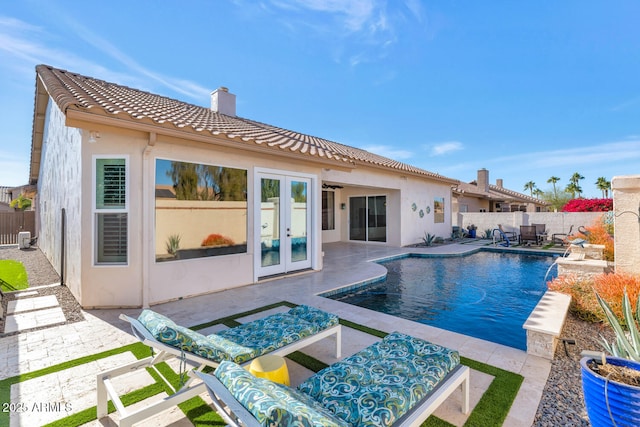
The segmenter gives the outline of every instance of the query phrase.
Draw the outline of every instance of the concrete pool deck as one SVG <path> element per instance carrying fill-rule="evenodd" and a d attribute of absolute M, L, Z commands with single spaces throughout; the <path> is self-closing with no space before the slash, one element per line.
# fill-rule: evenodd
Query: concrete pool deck
<path fill-rule="evenodd" d="M 324 298 L 316 294 L 385 275 L 385 267 L 369 261 L 404 253 L 414 252 L 458 254 L 477 249 L 474 245 L 453 244 L 426 248 L 397 248 L 368 244 L 332 243 L 324 245 L 324 269 L 319 272 L 306 272 L 225 291 L 156 305 L 153 309 L 170 317 L 179 324 L 194 325 L 283 301 L 314 306 L 334 313 L 347 320 L 387 332 L 399 330 L 457 350 L 462 356 L 523 375 L 524 381 L 504 424 L 510 426 L 531 426 L 552 364 L 549 360 L 527 354 L 523 351 Z M 128 326 L 117 318 L 121 312 L 137 317 L 141 309 L 92 310 L 85 312 L 85 321 L 0 338 L 0 380 L 59 364 L 63 362 L 137 342 L 128 332 Z M 95 405 L 95 375 L 101 371 L 126 362 L 117 357 L 16 384 L 11 386 L 11 403 L 23 403 L 32 408 L 34 404 L 55 401 L 71 404 L 73 413 L 82 406 L 87 407 Z M 10 425 L 39 425 L 65 417 L 68 412 L 32 411 L 10 413 Z M 343 357 L 352 354 L 370 343 L 371 337 L 354 330 L 347 330 L 343 337 Z M 435 414 L 455 425 L 462 425 L 467 417 L 462 417 L 456 401 L 460 397 L 455 394 Z M 173 408 L 143 425 L 191 425 L 179 409 Z M 471 378 L 473 406 L 491 381 L 485 375 L 474 371 Z M 328 363 L 335 361 L 328 353 L 331 346 L 319 342 L 310 349 L 310 354 Z M 293 385 L 310 374 L 299 367 L 289 366 Z M 129 389 L 146 380 L 133 377 L 123 388 Z M 117 416 L 111 415 L 109 420 L 90 425 L 111 425 Z"/>

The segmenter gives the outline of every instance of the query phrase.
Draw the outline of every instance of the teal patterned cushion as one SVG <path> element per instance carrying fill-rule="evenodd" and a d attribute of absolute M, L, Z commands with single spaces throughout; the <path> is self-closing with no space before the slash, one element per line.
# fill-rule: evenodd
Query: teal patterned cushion
<path fill-rule="evenodd" d="M 319 372 L 300 385 L 298 389 L 319 402 L 338 417 L 353 425 L 364 426 L 390 426 L 415 406 L 452 370 L 460 363 L 459 353 L 454 351 L 405 334 L 395 332 L 388 335 L 382 340 L 343 360 Z"/>
<path fill-rule="evenodd" d="M 315 403 L 309 405 L 310 399 L 300 400 L 301 394 L 287 387 L 277 384 L 266 379 L 255 377 L 243 368 L 232 362 L 225 361 L 215 370 L 214 374 L 239 402 L 264 426 L 276 426 L 343 427 L 349 426 Z"/>
<path fill-rule="evenodd" d="M 258 348 L 254 348 L 239 344 L 216 334 L 212 334 L 197 341 L 198 346 L 197 350 L 197 354 L 208 359 L 218 361 L 233 361 L 237 363 L 243 363 L 263 354 Z"/>
<path fill-rule="evenodd" d="M 148 309 L 143 310 L 138 319 L 159 341 L 164 343 L 214 361 L 221 361 L 225 360 L 243 363 L 309 336 L 327 328 L 338 324 L 338 317 L 315 308 L 304 306 L 298 306 L 285 313 L 278 313 L 207 336 L 176 324 L 167 317 Z"/>
<path fill-rule="evenodd" d="M 288 314 L 295 317 L 302 319 L 310 323 L 316 327 L 318 332 L 320 331 L 339 324 L 339 318 L 335 315 L 307 305 L 300 305 L 289 310 Z"/>
<path fill-rule="evenodd" d="M 150 332 L 157 340 L 166 344 L 188 352 L 197 353 L 199 346 L 198 342 L 206 339 L 205 336 L 187 328 L 177 325 L 167 317 L 146 308 L 140 315 L 138 319 Z"/>
<path fill-rule="evenodd" d="M 237 346 L 252 350 L 246 353 L 236 352 L 236 356 L 224 360 L 232 360 L 239 364 L 256 357 L 270 352 L 314 334 L 323 329 L 331 322 L 329 316 L 338 317 L 319 311 L 319 313 L 300 311 L 302 316 L 292 315 L 291 312 L 275 314 L 210 335 L 207 337 L 218 341 L 221 346 Z M 304 317 L 311 320 L 318 319 L 320 324 L 309 323 Z M 227 354 L 233 354 L 232 347 Z"/>

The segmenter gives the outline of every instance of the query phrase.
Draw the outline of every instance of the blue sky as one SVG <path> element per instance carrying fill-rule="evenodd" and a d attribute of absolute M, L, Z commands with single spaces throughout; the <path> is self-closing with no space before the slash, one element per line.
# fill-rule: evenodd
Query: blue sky
<path fill-rule="evenodd" d="M 548 177 L 560 176 L 559 186 L 565 187 L 574 171 L 586 177 L 580 183 L 587 197 L 601 196 L 594 184 L 597 178 L 640 173 L 640 2 L 635 0 L 535 2 L 493 1 L 261 0 L 84 2 L 45 0 L 0 2 L 0 185 L 17 186 L 28 182 L 36 64 L 42 63 L 208 107 L 210 91 L 224 85 L 237 96 L 237 115 L 358 147 L 463 181 L 472 181 L 481 167 L 489 170 L 492 184 L 500 177 L 511 190 L 522 191 L 526 182 L 534 181 L 541 190 L 551 190 Z"/>

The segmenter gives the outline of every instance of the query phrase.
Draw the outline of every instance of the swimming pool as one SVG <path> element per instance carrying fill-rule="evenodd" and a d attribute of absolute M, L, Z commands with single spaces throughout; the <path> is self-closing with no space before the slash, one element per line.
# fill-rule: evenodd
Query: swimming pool
<path fill-rule="evenodd" d="M 465 256 L 418 256 L 414 255 L 379 262 L 389 270 L 385 279 L 358 287 L 351 287 L 348 291 L 327 293 L 322 296 L 336 300 L 452 331 L 517 348 L 526 351 L 526 334 L 522 326 L 546 290 L 545 275 L 555 260 L 554 256 L 498 252 L 484 250 Z M 550 274 L 546 280 L 554 278 Z"/>

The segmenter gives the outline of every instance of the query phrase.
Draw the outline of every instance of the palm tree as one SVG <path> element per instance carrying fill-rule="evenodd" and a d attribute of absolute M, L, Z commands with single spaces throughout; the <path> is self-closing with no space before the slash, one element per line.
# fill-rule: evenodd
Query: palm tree
<path fill-rule="evenodd" d="M 603 197 L 604 198 L 608 198 L 609 196 L 609 191 L 611 187 L 611 183 L 604 177 L 599 177 L 597 180 L 596 185 L 598 189 L 602 191 Z"/>
<path fill-rule="evenodd" d="M 23 211 L 31 207 L 32 203 L 31 199 L 26 198 L 23 193 L 21 193 L 18 198 L 15 199 L 10 202 L 10 207 L 20 209 L 18 210 L 23 210 Z"/>
<path fill-rule="evenodd" d="M 553 176 L 547 180 L 547 183 L 552 183 L 553 187 L 553 189 L 554 197 L 557 198 L 557 191 L 556 184 L 560 179 L 559 177 Z"/>
<path fill-rule="evenodd" d="M 571 176 L 570 181 L 570 182 L 575 185 L 572 187 L 574 190 L 578 195 L 578 197 L 580 197 L 582 192 L 582 188 L 580 187 L 579 182 L 580 180 L 584 179 L 584 176 L 583 176 L 577 172 L 576 172 Z M 571 192 L 573 191 L 568 191 Z"/>
<path fill-rule="evenodd" d="M 582 191 L 580 187 L 576 184 L 573 182 L 571 182 L 566 186 L 565 191 L 566 192 L 571 194 L 572 198 L 576 198 L 576 193 L 580 194 L 581 190 Z"/>
<path fill-rule="evenodd" d="M 536 188 L 535 186 L 535 182 L 531 181 L 528 182 L 524 184 L 524 191 L 529 190 L 530 192 L 530 194 L 533 198 L 533 193 Z"/>
<path fill-rule="evenodd" d="M 539 189 L 537 187 L 534 191 L 533 189 L 533 194 L 535 195 L 537 199 L 541 199 L 540 198 L 544 193 L 545 192 Z"/>

